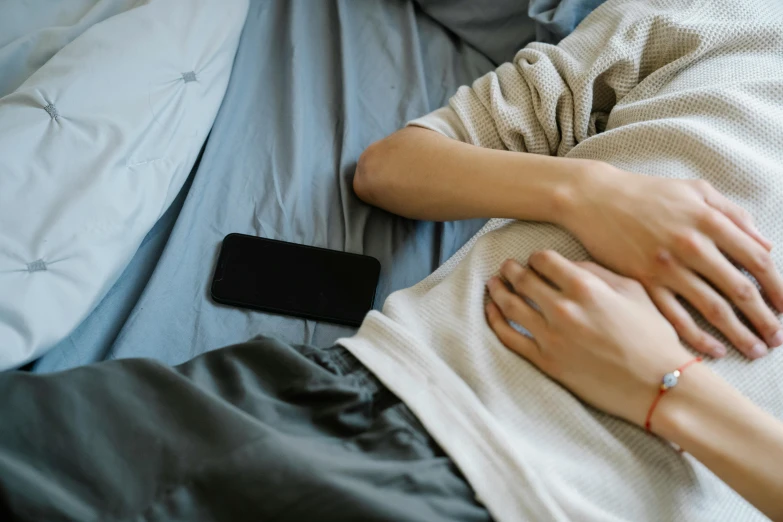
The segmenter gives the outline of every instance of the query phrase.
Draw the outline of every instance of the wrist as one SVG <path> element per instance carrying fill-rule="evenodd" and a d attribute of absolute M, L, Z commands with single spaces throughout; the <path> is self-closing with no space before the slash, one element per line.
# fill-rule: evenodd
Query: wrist
<path fill-rule="evenodd" d="M 614 167 L 606 163 L 594 160 L 573 159 L 572 164 L 568 165 L 569 175 L 562 176 L 553 193 L 552 216 L 549 221 L 573 232 L 572 224 L 578 221 L 583 214 L 583 210 L 594 198 L 589 188 L 599 185 L 604 174 Z"/>
<path fill-rule="evenodd" d="M 688 369 L 680 378 L 679 384 L 667 392 L 661 399 L 651 417 L 651 431 L 665 439 L 676 444 L 685 449 L 696 431 L 701 431 L 705 428 L 701 425 L 700 416 L 711 409 L 715 396 L 725 384 L 720 378 L 713 373 L 703 364 L 697 364 Z"/>

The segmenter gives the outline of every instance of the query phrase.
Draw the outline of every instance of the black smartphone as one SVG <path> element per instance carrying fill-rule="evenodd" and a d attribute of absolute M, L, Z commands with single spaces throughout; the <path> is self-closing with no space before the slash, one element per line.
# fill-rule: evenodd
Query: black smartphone
<path fill-rule="evenodd" d="M 360 325 L 367 312 L 372 308 L 380 272 L 380 262 L 373 257 L 233 233 L 224 238 L 214 273 L 211 289 L 212 300 L 223 304 L 355 326 Z"/>

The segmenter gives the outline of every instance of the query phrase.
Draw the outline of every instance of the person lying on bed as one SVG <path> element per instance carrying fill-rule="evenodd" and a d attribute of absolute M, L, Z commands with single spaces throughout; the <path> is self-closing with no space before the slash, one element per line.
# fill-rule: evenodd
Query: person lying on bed
<path fill-rule="evenodd" d="M 783 308 L 779 249 L 769 249 L 783 241 L 783 130 L 780 97 L 783 87 L 783 14 L 763 2 L 607 1 L 557 47 L 532 43 L 508 63 L 459 91 L 445 107 L 367 149 L 354 180 L 358 195 L 369 202 L 408 216 L 429 219 L 501 216 L 512 220 L 494 220 L 440 269 L 416 286 L 390 295 L 381 313 L 371 312 L 356 335 L 324 350 L 263 339 L 211 352 L 173 369 L 151 360 L 112 361 L 51 375 L 0 374 L 0 506 L 17 519 L 368 520 L 700 520 L 783 519 L 783 422 L 782 355 L 777 311 Z M 770 304 L 736 265 L 754 275 Z M 743 208 L 753 211 L 763 235 Z M 705 316 L 693 315 L 680 298 Z M 739 349 L 725 351 L 724 339 Z"/>

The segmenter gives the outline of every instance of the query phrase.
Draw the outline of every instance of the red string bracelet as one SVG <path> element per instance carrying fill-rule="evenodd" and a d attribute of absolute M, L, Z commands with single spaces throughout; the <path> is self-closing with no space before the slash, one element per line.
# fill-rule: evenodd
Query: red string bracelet
<path fill-rule="evenodd" d="M 652 403 L 648 412 L 645 423 L 645 429 L 649 432 L 651 431 L 650 426 L 651 418 L 656 407 L 664 394 L 670 389 L 677 385 L 679 378 L 684 370 L 693 364 L 703 361 L 701 357 L 696 357 L 670 373 L 665 374 L 662 379 L 658 394 Z"/>

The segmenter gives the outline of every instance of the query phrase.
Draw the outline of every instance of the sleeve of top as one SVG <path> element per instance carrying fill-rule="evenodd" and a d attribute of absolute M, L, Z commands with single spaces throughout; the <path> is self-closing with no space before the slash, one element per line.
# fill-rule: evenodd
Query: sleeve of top
<path fill-rule="evenodd" d="M 671 13 L 675 12 L 686 21 L 698 3 L 692 0 L 630 0 L 626 2 L 607 2 L 588 16 L 572 34 L 556 46 L 543 43 L 532 43 L 518 52 L 513 61 L 502 65 L 474 81 L 472 85 L 460 87 L 446 106 L 408 124 L 430 129 L 452 138 L 481 147 L 549 155 L 564 156 L 580 142 L 605 129 L 612 109 L 643 81 L 653 76 L 667 77 L 663 70 L 693 51 L 698 44 Z"/>
<path fill-rule="evenodd" d="M 444 135 L 449 138 L 464 142 L 469 142 L 469 138 L 464 126 L 454 110 L 449 105 L 438 109 L 422 117 L 413 120 L 407 123 L 408 126 L 416 126 L 434 131 Z"/>

